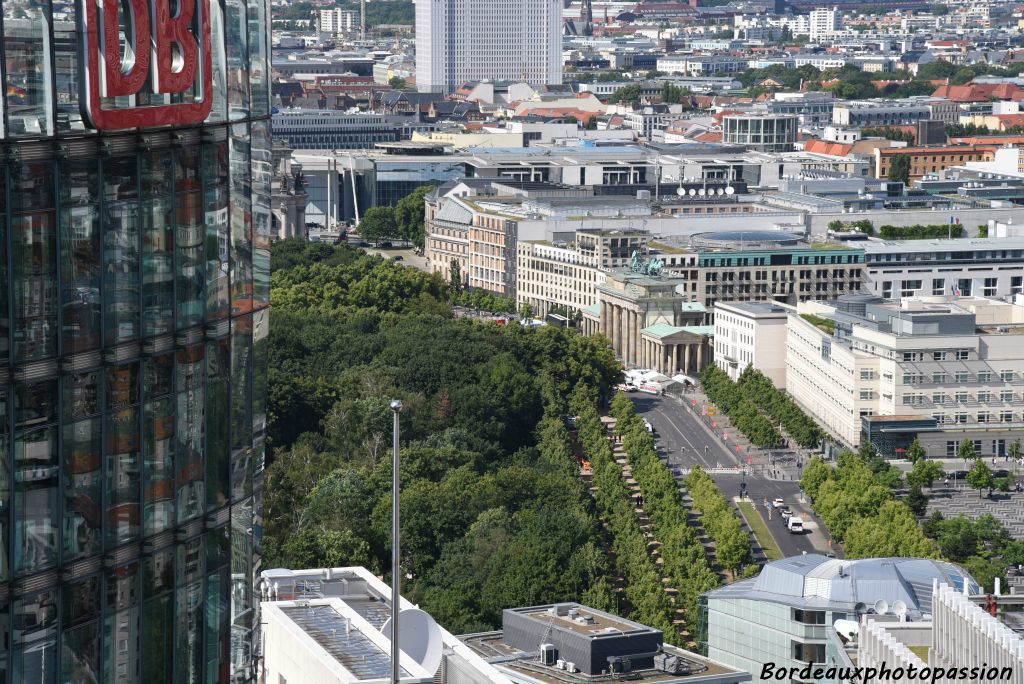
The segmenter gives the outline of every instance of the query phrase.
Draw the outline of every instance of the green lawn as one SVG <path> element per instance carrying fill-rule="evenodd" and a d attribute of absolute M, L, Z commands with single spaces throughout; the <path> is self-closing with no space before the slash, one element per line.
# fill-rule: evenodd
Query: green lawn
<path fill-rule="evenodd" d="M 741 501 L 738 505 L 754 535 L 769 561 L 779 560 L 783 558 L 782 552 L 767 527 L 763 519 L 751 502 Z"/>

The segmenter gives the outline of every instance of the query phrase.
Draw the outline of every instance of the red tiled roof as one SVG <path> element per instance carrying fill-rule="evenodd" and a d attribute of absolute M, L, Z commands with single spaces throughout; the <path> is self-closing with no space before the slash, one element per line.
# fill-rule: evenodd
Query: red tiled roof
<path fill-rule="evenodd" d="M 803 151 L 833 156 L 842 157 L 847 156 L 851 151 L 853 146 L 850 144 L 846 144 L 815 139 L 805 142 Z"/>

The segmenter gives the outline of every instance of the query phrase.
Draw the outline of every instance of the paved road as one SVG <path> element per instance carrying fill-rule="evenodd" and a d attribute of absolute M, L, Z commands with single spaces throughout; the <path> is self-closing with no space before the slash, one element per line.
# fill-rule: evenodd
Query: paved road
<path fill-rule="evenodd" d="M 657 443 L 660 453 L 667 456 L 670 465 L 685 468 L 698 465 L 706 469 L 735 468 L 734 472 L 712 472 L 712 476 L 726 497 L 732 499 L 739 496 L 741 482 L 745 481 L 750 499 L 764 520 L 780 548 L 786 556 L 829 551 L 821 520 L 814 516 L 809 503 L 800 501 L 798 478 L 798 470 L 795 466 L 780 470 L 778 478 L 765 476 L 765 472 L 776 472 L 756 463 L 744 474 L 745 454 L 739 455 L 729 449 L 715 430 L 704 423 L 700 416 L 683 406 L 691 400 L 637 393 L 631 395 L 638 413 L 649 421 L 657 432 Z M 809 531 L 803 535 L 791 535 L 776 514 L 769 521 L 763 504 L 766 497 L 770 501 L 776 497 L 783 498 L 793 511 L 803 518 Z"/>

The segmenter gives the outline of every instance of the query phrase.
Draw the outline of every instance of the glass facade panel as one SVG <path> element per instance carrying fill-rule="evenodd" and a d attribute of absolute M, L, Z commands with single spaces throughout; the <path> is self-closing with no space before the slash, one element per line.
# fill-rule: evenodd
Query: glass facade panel
<path fill-rule="evenodd" d="M 0 143 L 6 163 L 0 166 L 0 515 L 0 588 L 8 600 L 0 608 L 0 683 L 248 683 L 252 664 L 251 633 L 258 621 L 252 578 L 258 569 L 266 382 L 270 223 L 270 172 L 268 3 L 258 0 L 211 3 L 213 107 L 205 123 L 98 132 L 80 110 L 85 96 L 81 11 L 100 2 L 2 0 Z M 104 108 L 182 102 L 199 94 L 194 84 L 178 95 L 152 95 L 152 73 L 139 94 L 102 98 Z"/>
<path fill-rule="evenodd" d="M 39 3 L 32 0 L 3 0 L 3 43 L 5 62 L 5 110 L 8 137 L 38 137 L 53 135 L 53 110 L 50 32 L 51 16 L 48 3 Z"/>

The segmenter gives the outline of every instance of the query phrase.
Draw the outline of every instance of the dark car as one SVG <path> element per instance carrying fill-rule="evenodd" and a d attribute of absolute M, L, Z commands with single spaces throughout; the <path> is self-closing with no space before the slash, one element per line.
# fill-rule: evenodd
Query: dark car
<path fill-rule="evenodd" d="M 378 245 L 381 248 L 390 248 L 393 246 L 391 241 L 386 241 L 382 242 Z"/>
<path fill-rule="evenodd" d="M 403 261 L 403 256 L 401 255 L 396 255 L 392 257 L 392 260 L 397 262 L 398 261 Z"/>

